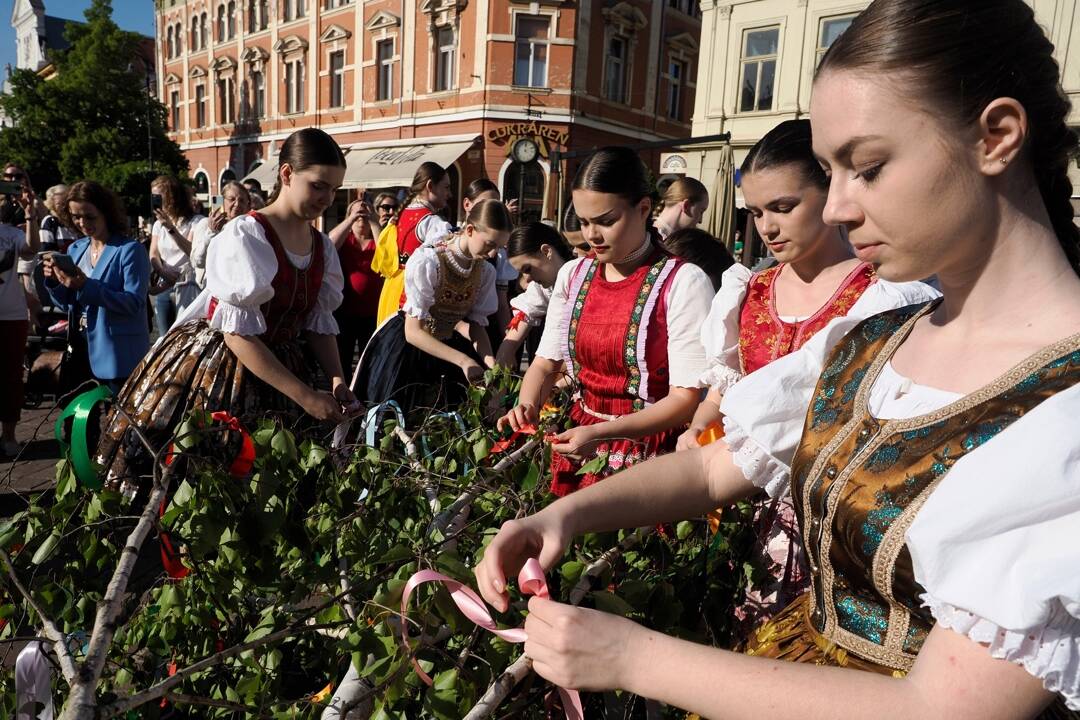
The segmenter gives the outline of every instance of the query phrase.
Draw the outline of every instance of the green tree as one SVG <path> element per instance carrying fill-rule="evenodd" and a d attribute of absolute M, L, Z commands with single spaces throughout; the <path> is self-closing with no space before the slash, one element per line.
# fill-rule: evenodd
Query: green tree
<path fill-rule="evenodd" d="M 154 173 L 186 174 L 188 164 L 178 145 L 166 136 L 166 108 L 147 92 L 146 73 L 136 58 L 140 35 L 120 29 L 112 19 L 111 0 L 95 0 L 85 14 L 86 23 L 68 25 L 67 38 L 72 46 L 53 57 L 58 73 L 47 81 L 28 71 L 18 71 L 12 75 L 12 92 L 0 99 L 0 105 L 13 124 L 0 130 L 0 158 L 20 163 L 28 170 L 38 191 L 54 183 L 95 179 L 121 194 L 131 214 L 147 213 L 147 187 L 150 173 L 148 141 L 152 143 Z"/>

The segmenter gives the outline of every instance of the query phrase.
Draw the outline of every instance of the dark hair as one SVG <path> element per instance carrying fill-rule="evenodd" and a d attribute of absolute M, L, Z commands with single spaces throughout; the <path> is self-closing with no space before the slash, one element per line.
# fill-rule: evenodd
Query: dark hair
<path fill-rule="evenodd" d="M 581 232 L 581 228 L 580 221 L 572 203 L 566 209 L 563 220 L 563 232 Z"/>
<path fill-rule="evenodd" d="M 828 178 L 813 153 L 810 121 L 806 119 L 797 119 L 782 122 L 773 128 L 752 147 L 740 167 L 740 173 L 744 176 L 757 171 L 795 165 L 800 170 L 805 181 L 823 190 L 827 189 L 829 184 Z"/>
<path fill-rule="evenodd" d="M 475 202 L 478 196 L 484 193 L 492 191 L 502 196 L 496 184 L 488 178 L 478 178 L 469 183 L 464 192 L 464 198 L 471 202 Z"/>
<path fill-rule="evenodd" d="M 699 267 L 709 276 L 715 290 L 719 290 L 722 274 L 734 264 L 735 260 L 724 244 L 708 232 L 699 228 L 684 228 L 671 233 L 662 243 L 663 247 L 674 256 Z"/>
<path fill-rule="evenodd" d="M 327 133 L 317 128 L 305 128 L 290 134 L 282 145 L 278 158 L 278 171 L 276 175 L 274 187 L 267 203 L 275 202 L 281 190 L 280 168 L 287 163 L 295 171 L 302 171 L 313 166 L 329 166 L 346 167 L 346 162 L 344 154 L 334 139 Z"/>
<path fill-rule="evenodd" d="M 574 258 L 573 252 L 565 238 L 554 228 L 542 222 L 532 222 L 515 228 L 510 234 L 507 246 L 507 257 L 515 257 L 525 255 L 538 255 L 543 245 L 550 245 L 564 261 Z"/>
<path fill-rule="evenodd" d="M 68 213 L 69 215 L 71 202 L 90 203 L 103 215 L 109 232 L 114 235 L 126 235 L 128 231 L 127 218 L 120 200 L 115 193 L 95 181 L 80 181 L 71 186 L 67 194 Z"/>
<path fill-rule="evenodd" d="M 403 207 L 410 205 L 417 196 L 426 189 L 428 183 L 435 184 L 439 183 L 447 174 L 447 170 L 441 166 L 434 162 L 426 161 L 417 168 Z"/>
<path fill-rule="evenodd" d="M 510 232 L 513 227 L 513 222 L 509 212 L 505 205 L 500 201 L 488 199 L 480 201 L 473 205 L 466 218 L 466 224 L 470 224 L 481 230 L 496 232 Z"/>
<path fill-rule="evenodd" d="M 170 217 L 178 219 L 190 219 L 195 213 L 192 201 L 192 196 L 187 186 L 174 176 L 168 175 L 159 175 L 151 182 L 151 188 L 158 188 L 162 197 L 162 208 Z"/>
<path fill-rule="evenodd" d="M 571 190 L 588 190 L 620 196 L 632 205 L 653 194 L 653 189 L 647 170 L 635 151 L 623 146 L 612 146 L 600 149 L 588 158 L 578 170 L 572 184 Z"/>
<path fill-rule="evenodd" d="M 689 200 L 693 205 L 708 200 L 708 191 L 704 184 L 694 178 L 684 176 L 677 178 L 670 183 L 663 192 L 657 209 L 658 211 L 670 206 Z"/>
<path fill-rule="evenodd" d="M 1068 164 L 1078 150 L 1078 136 L 1067 124 L 1071 106 L 1060 85 L 1060 69 L 1052 54 L 1054 48 L 1037 22 L 1032 8 L 1020 0 L 981 0 L 977 4 L 966 0 L 876 0 L 851 23 L 822 59 L 815 77 L 828 71 L 850 69 L 908 80 L 918 89 L 920 105 L 963 128 L 973 125 L 994 98 L 1013 98 L 1025 107 L 1030 128 L 1026 151 L 1054 230 L 1072 266 L 1080 275 L 1080 230 L 1074 225 Z"/>

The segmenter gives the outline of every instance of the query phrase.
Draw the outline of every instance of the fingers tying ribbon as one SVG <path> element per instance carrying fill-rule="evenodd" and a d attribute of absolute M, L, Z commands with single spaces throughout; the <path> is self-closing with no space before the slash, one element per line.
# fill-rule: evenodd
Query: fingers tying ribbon
<path fill-rule="evenodd" d="M 406 650 L 411 652 L 408 643 L 406 613 L 408 602 L 412 593 L 419 585 L 430 582 L 441 582 L 448 590 L 454 603 L 470 621 L 511 643 L 523 643 L 528 638 L 523 628 L 499 629 L 486 604 L 474 590 L 460 582 L 433 570 L 421 570 L 409 578 L 403 590 L 401 603 L 402 639 Z M 536 558 L 530 558 L 521 569 L 518 578 L 518 586 L 524 594 L 545 598 L 550 597 L 543 570 Z M 583 720 L 583 712 L 579 692 L 557 687 L 568 720 Z M 411 661 L 415 672 L 430 687 L 434 682 L 422 669 L 414 656 Z"/>

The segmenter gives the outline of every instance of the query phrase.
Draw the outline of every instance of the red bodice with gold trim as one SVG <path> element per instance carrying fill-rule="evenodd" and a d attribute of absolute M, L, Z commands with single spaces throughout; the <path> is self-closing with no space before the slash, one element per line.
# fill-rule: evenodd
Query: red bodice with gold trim
<path fill-rule="evenodd" d="M 312 256 L 308 267 L 302 270 L 296 268 L 289 259 L 276 233 L 266 218 L 253 210 L 250 214 L 263 228 L 268 241 L 274 250 L 278 268 L 272 282 L 274 296 L 260 308 L 266 320 L 267 330 L 261 337 L 267 343 L 284 342 L 298 337 L 309 314 L 316 306 L 325 270 L 324 245 L 321 234 L 311 227 L 312 243 Z"/>
<path fill-rule="evenodd" d="M 781 319 L 776 310 L 774 283 L 785 265 L 781 264 L 752 275 L 740 313 L 739 356 L 742 372 L 749 374 L 779 358 L 796 351 L 835 318 L 845 316 L 863 294 L 878 279 L 872 265 L 865 263 L 855 268 L 843 281 L 826 304 L 810 317 L 797 322 L 787 322 Z"/>
<path fill-rule="evenodd" d="M 425 206 L 405 208 L 401 213 L 397 224 L 399 253 L 405 256 L 411 256 L 422 244 L 417 235 L 416 231 L 419 224 L 423 219 L 433 214 L 432 210 Z"/>

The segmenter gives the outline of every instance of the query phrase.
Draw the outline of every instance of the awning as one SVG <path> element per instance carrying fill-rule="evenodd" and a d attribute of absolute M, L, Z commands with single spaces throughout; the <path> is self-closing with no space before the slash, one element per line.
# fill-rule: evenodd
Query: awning
<path fill-rule="evenodd" d="M 445 168 L 453 164 L 463 153 L 474 145 L 474 139 L 466 141 L 443 142 L 431 141 L 414 144 L 398 144 L 373 147 L 353 147 L 346 157 L 347 167 L 343 183 L 344 188 L 366 188 L 407 187 L 411 185 L 417 168 L 424 162 L 434 162 Z"/>
<path fill-rule="evenodd" d="M 277 156 L 272 158 L 261 163 L 242 179 L 242 182 L 253 180 L 257 181 L 264 192 L 268 194 L 271 192 L 276 181 L 278 162 Z"/>

